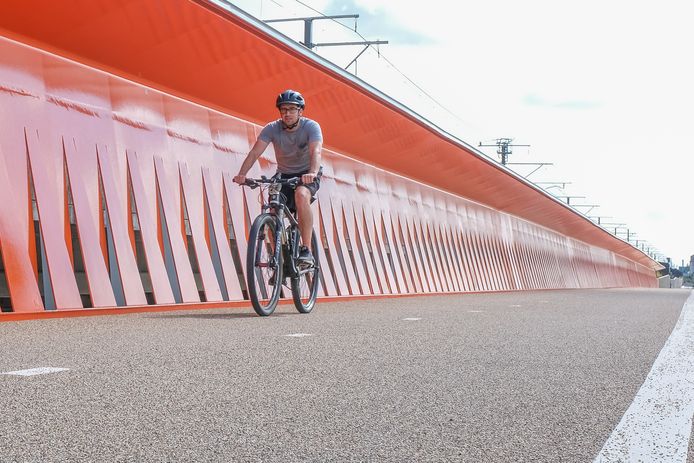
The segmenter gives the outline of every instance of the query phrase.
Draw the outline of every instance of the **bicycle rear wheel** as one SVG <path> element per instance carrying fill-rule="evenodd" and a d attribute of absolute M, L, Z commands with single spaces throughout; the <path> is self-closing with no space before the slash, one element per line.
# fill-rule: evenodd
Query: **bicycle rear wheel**
<path fill-rule="evenodd" d="M 308 313 L 312 311 L 315 305 L 316 300 L 320 283 L 319 249 L 315 233 L 313 231 L 312 236 L 311 248 L 314 259 L 314 266 L 306 269 L 299 269 L 300 275 L 296 278 L 291 278 L 291 283 L 292 295 L 295 306 L 300 313 Z M 300 234 L 297 232 L 294 237 L 293 249 L 298 251 L 300 244 Z"/>
<path fill-rule="evenodd" d="M 261 316 L 268 316 L 274 311 L 279 300 L 282 280 L 282 252 L 275 252 L 276 218 L 269 214 L 262 214 L 256 218 L 252 226 L 249 236 L 247 256 L 247 281 L 250 300 L 256 313 Z"/>

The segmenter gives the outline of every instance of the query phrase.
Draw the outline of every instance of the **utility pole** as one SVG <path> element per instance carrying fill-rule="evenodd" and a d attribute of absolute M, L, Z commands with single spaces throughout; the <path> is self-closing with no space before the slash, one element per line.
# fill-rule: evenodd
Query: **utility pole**
<path fill-rule="evenodd" d="M 495 144 L 483 144 L 481 141 L 478 146 L 481 147 L 497 147 L 497 152 L 501 157 L 501 161 L 502 165 L 508 165 L 508 156 L 513 153 L 511 147 L 530 147 L 530 145 L 522 144 L 512 144 L 513 138 L 497 138 Z"/>
<path fill-rule="evenodd" d="M 626 231 L 626 241 L 629 242 L 631 237 L 636 235 L 636 233 L 634 232 L 630 232 L 630 229 L 627 227 L 620 227 L 621 229 L 625 229 Z"/>
<path fill-rule="evenodd" d="M 611 225 L 608 227 L 603 227 L 609 231 L 609 229 L 614 229 L 614 231 L 612 234 L 616 236 L 617 234 L 617 230 L 622 228 L 626 228 L 626 224 L 622 223 L 608 223 L 604 222 L 600 225 L 604 226 L 607 225 Z"/>
<path fill-rule="evenodd" d="M 497 147 L 497 154 L 499 154 L 501 159 L 501 164 L 505 166 L 516 165 L 533 165 L 538 167 L 523 177 L 527 179 L 531 175 L 537 171 L 542 167 L 548 165 L 553 165 L 553 163 L 515 163 L 509 162 L 509 156 L 512 152 L 512 147 L 529 147 L 532 145 L 522 144 L 512 144 L 513 138 L 497 138 L 495 144 L 485 144 L 479 141 L 478 147 Z"/>
<path fill-rule="evenodd" d="M 570 199 L 574 198 L 585 199 L 585 196 L 563 195 L 557 195 L 553 197 L 555 197 L 559 199 L 562 198 L 566 200 L 566 204 L 574 208 L 579 207 L 588 207 L 589 209 L 583 214 L 590 219 L 589 213 L 596 207 L 601 207 L 596 204 L 572 204 Z M 597 223 L 600 224 L 599 218 Z"/>
<path fill-rule="evenodd" d="M 566 200 L 566 204 L 569 205 L 571 205 L 571 199 L 574 198 L 578 198 L 583 199 L 587 198 L 584 196 L 580 196 L 564 195 L 557 195 L 554 197 L 558 198 L 562 198 Z"/>
<path fill-rule="evenodd" d="M 299 43 L 311 50 L 317 47 L 339 46 L 358 45 L 364 45 L 364 47 L 352 61 L 343 68 L 348 69 L 371 45 L 387 44 L 390 42 L 381 40 L 369 41 L 341 42 L 335 42 L 313 43 L 313 22 L 319 20 L 353 18 L 356 20 L 359 16 L 358 14 L 346 14 L 344 15 L 331 15 L 295 18 L 288 18 L 265 20 L 265 23 L 300 21 L 304 21 L 304 41 Z M 356 31 L 356 21 L 354 30 Z M 356 63 L 355 70 L 356 72 Z"/>
<path fill-rule="evenodd" d="M 614 218 L 610 216 L 588 216 L 589 219 L 597 219 L 597 224 L 600 225 L 601 225 L 601 219 L 608 218 Z"/>

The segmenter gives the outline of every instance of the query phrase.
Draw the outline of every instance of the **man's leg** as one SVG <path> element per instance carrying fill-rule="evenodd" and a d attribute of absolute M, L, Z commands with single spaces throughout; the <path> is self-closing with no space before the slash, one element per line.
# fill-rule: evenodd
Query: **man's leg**
<path fill-rule="evenodd" d="M 298 219 L 298 224 L 303 243 L 303 245 L 309 248 L 309 250 L 313 252 L 311 248 L 311 241 L 313 226 L 313 218 L 311 206 L 311 191 L 307 188 L 303 186 L 298 186 L 295 191 L 295 201 Z"/>

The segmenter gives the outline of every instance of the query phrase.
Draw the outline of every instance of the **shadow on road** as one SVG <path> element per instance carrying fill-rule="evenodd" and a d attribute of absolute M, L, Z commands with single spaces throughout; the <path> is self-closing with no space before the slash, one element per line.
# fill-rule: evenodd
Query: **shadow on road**
<path fill-rule="evenodd" d="M 263 318 L 254 313 L 180 313 L 174 314 L 168 313 L 170 314 L 155 314 L 146 316 L 146 318 L 167 319 L 182 319 L 186 318 L 197 319 L 209 319 L 211 320 L 218 319 L 222 320 L 227 319 L 262 318 Z M 276 317 L 297 316 L 302 314 L 296 313 L 275 313 L 269 316 L 272 317 Z"/>

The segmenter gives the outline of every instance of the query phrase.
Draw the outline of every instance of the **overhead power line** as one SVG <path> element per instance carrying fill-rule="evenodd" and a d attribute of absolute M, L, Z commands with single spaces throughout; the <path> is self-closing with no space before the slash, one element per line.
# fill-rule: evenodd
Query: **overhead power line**
<path fill-rule="evenodd" d="M 378 57 L 382 59 L 413 86 L 429 99 L 442 109 L 459 121 L 467 125 L 472 125 L 462 119 L 456 114 L 441 103 L 415 82 L 394 64 L 378 49 L 373 46 L 373 44 L 368 44 L 367 47 L 372 49 L 377 53 Z M 356 34 L 365 42 L 369 42 L 361 33 L 357 31 L 356 22 L 354 29 L 353 29 L 339 21 L 330 17 L 324 13 L 314 8 L 300 0 L 293 0 L 296 2 L 324 17 L 330 19 L 334 22 Z"/>
<path fill-rule="evenodd" d="M 349 14 L 345 15 L 317 16 L 310 17 L 274 19 L 263 21 L 267 23 L 285 22 L 304 21 L 304 41 L 300 42 L 306 47 L 310 49 L 321 47 L 360 45 L 365 47 L 343 68 L 347 71 L 353 63 L 355 66 L 355 75 L 357 67 L 357 59 L 372 45 L 388 44 L 388 41 L 379 40 L 373 41 L 366 40 L 354 42 L 348 42 L 344 41 L 338 42 L 323 42 L 317 43 L 313 42 L 313 22 L 317 20 L 329 19 L 352 18 L 356 19 L 360 16 L 357 14 Z M 355 22 L 355 31 L 356 29 L 356 20 Z"/>

